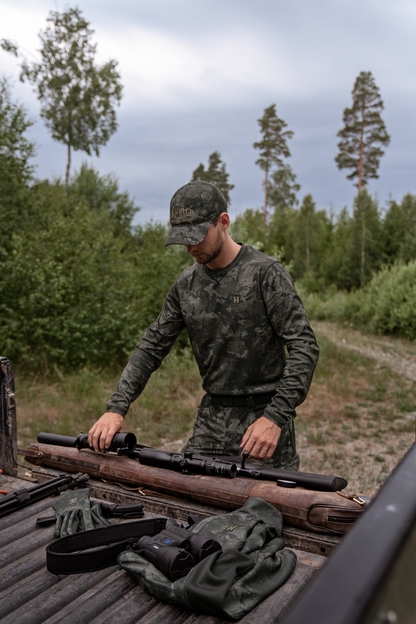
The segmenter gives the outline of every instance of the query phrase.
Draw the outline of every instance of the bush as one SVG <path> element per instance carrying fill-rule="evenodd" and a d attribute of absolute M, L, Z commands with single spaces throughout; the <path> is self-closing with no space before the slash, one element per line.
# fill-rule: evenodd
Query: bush
<path fill-rule="evenodd" d="M 377 275 L 373 279 L 366 290 L 367 306 L 371 308 L 371 325 L 377 332 L 401 335 L 412 340 L 416 339 L 416 260 L 406 265 L 397 265 L 383 270 Z"/>
<path fill-rule="evenodd" d="M 334 292 L 330 289 L 320 294 L 315 292 L 311 293 L 306 290 L 303 283 L 297 287 L 309 318 L 320 320 L 330 320 L 346 322 L 354 322 L 368 325 L 370 329 L 382 334 L 395 334 L 412 340 L 416 339 L 416 260 L 407 265 L 397 264 L 392 267 L 386 267 L 377 274 L 366 288 L 349 293 L 342 291 Z"/>
<path fill-rule="evenodd" d="M 0 245 L 0 343 L 2 353 L 22 368 L 47 371 L 56 366 L 67 372 L 81 366 L 90 365 L 106 368 L 125 363 L 148 325 L 156 319 L 168 291 L 180 272 L 192 260 L 183 248 L 164 247 L 168 231 L 164 225 L 151 223 L 132 231 L 127 225 L 115 220 L 114 215 L 103 205 L 99 210 L 77 194 L 67 193 L 62 185 L 43 182 L 30 188 L 27 210 L 28 218 L 23 218 L 10 240 L 8 249 Z M 185 335 L 179 342 L 180 348 L 188 345 Z"/>

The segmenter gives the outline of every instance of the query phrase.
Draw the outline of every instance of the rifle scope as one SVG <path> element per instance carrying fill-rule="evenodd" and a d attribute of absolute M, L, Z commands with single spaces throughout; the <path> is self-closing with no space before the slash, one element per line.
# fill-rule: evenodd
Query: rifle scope
<path fill-rule="evenodd" d="M 144 465 L 177 471 L 187 474 L 196 474 L 214 476 L 220 476 L 228 478 L 234 478 L 237 473 L 237 467 L 235 463 L 222 462 L 215 459 L 207 458 L 194 458 L 192 453 L 170 453 L 159 450 L 148 448 L 142 448 L 139 454 L 139 462 Z"/>
<path fill-rule="evenodd" d="M 88 449 L 95 450 L 88 444 L 88 434 L 84 433 L 80 433 L 77 438 L 73 437 L 40 432 L 36 440 L 40 443 L 75 448 L 79 450 L 87 448 Z M 136 436 L 132 433 L 115 433 L 108 451 L 116 452 L 120 449 L 125 449 L 129 452 L 133 451 L 137 443 Z"/>

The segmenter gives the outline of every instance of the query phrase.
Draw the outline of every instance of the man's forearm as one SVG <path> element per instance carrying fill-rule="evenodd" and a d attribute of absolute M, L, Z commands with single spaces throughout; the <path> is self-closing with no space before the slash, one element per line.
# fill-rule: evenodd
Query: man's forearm
<path fill-rule="evenodd" d="M 283 376 L 281 378 L 275 395 L 265 409 L 264 415 L 281 427 L 296 416 L 295 408 L 305 400 L 311 384 L 314 371 L 318 359 L 319 349 L 315 339 L 311 330 L 311 335 L 308 341 L 308 345 L 306 350 L 304 341 L 301 342 L 301 347 L 298 345 L 291 345 L 290 357 L 287 358 Z"/>

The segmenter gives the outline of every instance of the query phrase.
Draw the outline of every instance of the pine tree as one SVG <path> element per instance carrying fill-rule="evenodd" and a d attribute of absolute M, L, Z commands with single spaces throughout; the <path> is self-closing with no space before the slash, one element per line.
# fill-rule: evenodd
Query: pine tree
<path fill-rule="evenodd" d="M 284 165 L 272 173 L 270 177 L 268 193 L 268 201 L 269 205 L 277 209 L 282 210 L 286 208 L 294 208 L 298 202 L 296 194 L 300 189 L 301 187 L 296 181 L 296 177 L 290 165 L 284 163 Z"/>
<path fill-rule="evenodd" d="M 395 200 L 390 200 L 388 209 L 384 217 L 382 228 L 383 253 L 388 262 L 393 262 L 398 258 L 404 259 L 406 262 L 416 257 L 412 248 L 416 249 L 415 245 L 411 242 L 416 240 L 416 197 L 410 194 L 406 194 L 399 205 Z"/>
<path fill-rule="evenodd" d="M 92 151 L 99 156 L 101 146 L 106 144 L 117 128 L 115 108 L 121 100 L 122 89 L 116 61 L 111 60 L 100 67 L 94 64 L 96 45 L 90 42 L 94 31 L 89 29 L 89 23 L 83 18 L 79 9 L 71 9 L 61 14 L 52 10 L 47 20 L 52 25 L 39 33 L 42 44 L 40 49 L 41 61 L 30 66 L 26 60 L 22 61 L 20 79 L 23 81 L 28 80 L 34 87 L 41 102 L 41 116 L 54 139 L 63 143 L 67 146 L 66 186 L 68 183 L 71 160 L 71 149 L 84 151 L 90 156 Z M 17 46 L 6 40 L 2 40 L 1 47 L 16 56 L 20 55 Z"/>
<path fill-rule="evenodd" d="M 286 122 L 278 117 L 276 111 L 276 105 L 274 104 L 264 110 L 263 117 L 257 120 L 259 124 L 262 136 L 262 140 L 253 144 L 253 147 L 260 150 L 260 156 L 256 163 L 265 173 L 264 190 L 265 188 L 264 211 L 264 225 L 267 229 L 267 210 L 269 202 L 268 194 L 269 192 L 269 173 L 273 168 L 280 170 L 285 169 L 285 164 L 282 158 L 290 157 L 290 152 L 286 140 L 292 138 L 294 133 L 289 130 L 284 130 L 287 126 Z"/>
<path fill-rule="evenodd" d="M 325 210 L 319 211 L 316 210 L 316 204 L 311 194 L 307 194 L 303 199 L 302 203 L 299 210 L 295 212 L 296 217 L 291 221 L 291 234 L 293 241 L 293 246 L 294 274 L 295 278 L 302 277 L 306 274 L 316 272 L 322 260 L 323 251 L 326 244 L 327 232 L 330 224 L 327 217 Z"/>
<path fill-rule="evenodd" d="M 198 180 L 202 180 L 213 183 L 222 193 L 229 205 L 231 203 L 229 193 L 235 186 L 228 182 L 229 175 L 226 171 L 225 164 L 221 159 L 221 155 L 218 151 L 214 151 L 209 157 L 207 170 L 202 163 L 194 170 L 192 177 L 192 181 Z"/>
<path fill-rule="evenodd" d="M 351 264 L 356 286 L 362 287 L 369 282 L 374 272 L 380 269 L 382 260 L 381 221 L 377 203 L 371 196 L 365 188 L 355 197 L 352 221 L 352 231 Z"/>
<path fill-rule="evenodd" d="M 353 100 L 352 107 L 344 110 L 343 117 L 344 127 L 337 133 L 341 140 L 338 144 L 339 152 L 335 159 L 339 169 L 351 169 L 351 173 L 346 178 L 351 179 L 358 178 L 357 186 L 359 194 L 363 186 L 366 185 L 370 178 L 378 178 L 377 170 L 380 164 L 380 160 L 384 153 L 381 147 L 389 145 L 390 139 L 380 114 L 384 107 L 379 91 L 371 72 L 361 72 L 357 78 L 352 92 Z"/>

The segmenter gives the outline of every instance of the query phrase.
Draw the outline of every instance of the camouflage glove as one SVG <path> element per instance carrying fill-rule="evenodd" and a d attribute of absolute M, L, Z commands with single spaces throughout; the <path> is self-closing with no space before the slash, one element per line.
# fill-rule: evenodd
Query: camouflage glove
<path fill-rule="evenodd" d="M 60 498 L 56 507 L 55 537 L 61 537 L 81 531 L 93 529 L 102 526 L 106 526 L 110 523 L 103 517 L 99 503 L 95 503 L 91 506 L 89 495 L 89 487 L 77 490 L 64 492 L 60 494 Z"/>
<path fill-rule="evenodd" d="M 95 529 L 100 527 L 107 526 L 111 523 L 103 516 L 102 509 L 100 502 L 91 503 L 91 516 L 93 523 Z"/>

